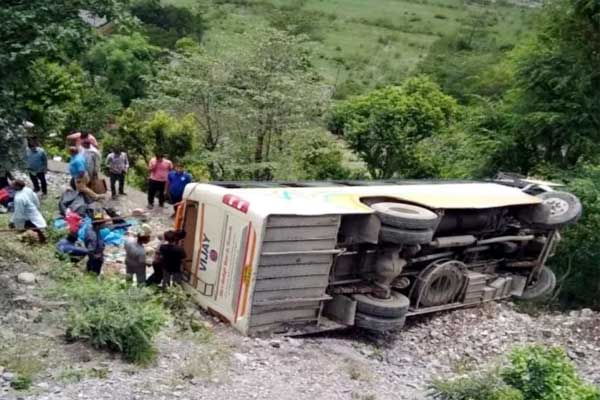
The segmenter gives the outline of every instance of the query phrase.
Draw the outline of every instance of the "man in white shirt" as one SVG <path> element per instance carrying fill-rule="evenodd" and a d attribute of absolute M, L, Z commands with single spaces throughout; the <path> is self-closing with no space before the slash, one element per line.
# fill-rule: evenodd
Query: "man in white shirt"
<path fill-rule="evenodd" d="M 14 210 L 10 224 L 11 227 L 19 230 L 30 229 L 37 233 L 40 242 L 45 244 L 46 238 L 42 230 L 47 227 L 46 222 L 39 209 L 40 203 L 36 194 L 24 184 L 26 183 L 18 179 L 13 181 L 12 185 L 15 190 L 14 203 Z"/>

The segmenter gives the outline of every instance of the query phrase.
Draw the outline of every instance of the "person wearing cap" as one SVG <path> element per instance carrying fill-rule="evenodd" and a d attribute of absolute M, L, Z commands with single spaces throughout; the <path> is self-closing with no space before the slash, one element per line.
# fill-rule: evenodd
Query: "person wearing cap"
<path fill-rule="evenodd" d="M 146 279 L 146 251 L 144 245 L 150 242 L 151 230 L 150 226 L 143 224 L 134 232 L 136 238 L 129 238 L 125 243 L 126 258 L 125 259 L 127 279 L 132 283 L 134 274 L 136 277 L 137 286 L 145 283 Z"/>
<path fill-rule="evenodd" d="M 104 259 L 105 242 L 100 233 L 101 230 L 105 222 L 105 216 L 103 212 L 97 212 L 93 214 L 92 222 L 85 232 L 84 244 L 88 252 L 88 258 L 86 266 L 87 271 L 95 273 L 96 275 L 100 275 Z"/>
<path fill-rule="evenodd" d="M 13 205 L 14 205 L 14 211 L 10 223 L 10 227 L 21 230 L 32 229 L 38 236 L 40 243 L 46 243 L 46 238 L 42 230 L 47 227 L 46 222 L 39 209 L 40 205 L 39 199 L 33 191 L 27 187 L 24 181 L 17 179 L 12 182 L 15 193 Z"/>
<path fill-rule="evenodd" d="M 88 187 L 90 180 L 87 170 L 85 158 L 79 151 L 77 147 L 72 146 L 69 149 L 71 155 L 71 159 L 69 163 L 69 172 L 73 179 L 73 183 L 77 191 L 87 196 L 92 200 L 99 200 L 103 198 L 103 196 L 96 193 Z"/>
<path fill-rule="evenodd" d="M 44 149 L 39 146 L 37 139 L 33 138 L 28 141 L 28 147 L 26 155 L 28 173 L 34 187 L 34 192 L 39 192 L 41 187 L 42 194 L 47 196 L 47 186 L 46 175 L 48 168 L 48 160 Z"/>

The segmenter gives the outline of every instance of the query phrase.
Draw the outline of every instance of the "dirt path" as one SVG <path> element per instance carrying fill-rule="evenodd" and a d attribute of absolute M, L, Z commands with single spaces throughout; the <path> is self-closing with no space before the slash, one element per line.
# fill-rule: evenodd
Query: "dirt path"
<path fill-rule="evenodd" d="M 518 312 L 511 303 L 493 303 L 480 308 L 461 310 L 409 321 L 404 331 L 382 336 L 372 336 L 356 330 L 352 330 L 300 339 L 279 337 L 247 338 L 190 306 L 195 320 L 211 331 L 212 335 L 201 337 L 180 330 L 172 324 L 163 330 L 155 342 L 160 352 L 156 362 L 145 369 L 123 362 L 118 356 L 94 350 L 82 343 L 66 343 L 60 324 L 60 306 L 43 300 L 42 294 L 49 278 L 41 271 L 33 271 L 39 276 L 36 285 L 17 284 L 16 274 L 31 268 L 17 256 L 0 259 L 0 398 L 52 400 L 67 399 L 125 399 L 146 400 L 169 399 L 269 399 L 280 400 L 319 399 L 408 400 L 425 398 L 427 381 L 436 376 L 448 375 L 497 361 L 500 356 L 517 344 L 540 343 L 563 346 L 584 376 L 596 384 L 600 383 L 600 315 L 589 310 L 570 314 L 545 314 L 535 317 Z M 38 370 L 30 392 L 15 392 L 2 382 L 2 355 L 16 355 L 36 365 Z M 118 206 L 127 209 L 146 205 L 144 194 L 128 188 L 129 196 L 119 199 Z M 168 212 L 157 211 L 153 216 L 157 228 L 169 225 Z M 52 176 L 52 190 L 56 193 L 67 179 L 60 174 Z"/>

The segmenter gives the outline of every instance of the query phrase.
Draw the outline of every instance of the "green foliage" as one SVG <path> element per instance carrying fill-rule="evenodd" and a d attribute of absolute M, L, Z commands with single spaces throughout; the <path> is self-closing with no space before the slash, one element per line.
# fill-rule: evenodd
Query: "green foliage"
<path fill-rule="evenodd" d="M 23 127 L 14 120 L 10 120 L 0 117 L 0 154 L 3 154 L 0 158 L 0 173 L 4 173 L 6 171 L 10 171 L 17 167 L 23 166 L 24 162 L 23 157 L 26 148 L 25 131 Z"/>
<path fill-rule="evenodd" d="M 185 7 L 179 7 L 175 5 L 161 5 L 160 0 L 142 0 L 134 3 L 131 8 L 131 13 L 143 22 L 145 30 L 149 37 L 151 42 L 161 47 L 173 48 L 178 40 L 183 37 L 189 37 L 199 42 L 206 28 L 204 19 L 200 13 Z"/>
<path fill-rule="evenodd" d="M 184 157 L 192 148 L 192 142 L 197 130 L 195 122 L 192 116 L 188 115 L 179 120 L 174 118 L 164 111 L 157 111 L 152 117 L 145 122 L 142 128 L 142 132 L 144 136 L 152 141 L 153 151 L 154 154 L 160 152 L 173 159 Z"/>
<path fill-rule="evenodd" d="M 454 97 L 462 103 L 467 104 L 476 101 L 479 96 L 483 96 L 494 99 L 501 98 L 512 82 L 512 68 L 505 62 L 506 52 L 500 49 L 495 42 L 489 40 L 488 36 L 478 36 L 469 40 L 476 41 L 466 48 L 463 43 L 464 38 L 459 34 L 441 37 L 432 45 L 428 55 L 418 64 L 418 71 L 428 75 L 440 85 L 443 91 Z"/>
<path fill-rule="evenodd" d="M 314 11 L 308 11 L 304 9 L 306 1 L 297 1 L 289 5 L 277 8 L 271 11 L 268 16 L 269 21 L 274 28 L 286 31 L 293 35 L 306 35 L 313 40 L 322 39 L 319 29 L 319 13 Z"/>
<path fill-rule="evenodd" d="M 163 109 L 179 116 L 191 114 L 200 127 L 201 134 L 195 144 L 200 145 L 192 159 L 198 167 L 205 166 L 213 179 L 272 179 L 280 155 L 287 152 L 283 136 L 285 132 L 312 124 L 321 113 L 328 98 L 308 62 L 308 53 L 301 39 L 273 29 L 250 30 L 240 37 L 240 42 L 231 48 L 220 52 L 205 50 L 184 39 L 178 42 L 178 52 L 173 55 L 171 61 L 162 67 L 150 84 L 148 98 L 138 103 L 145 109 L 152 110 Z"/>
<path fill-rule="evenodd" d="M 524 400 L 522 394 L 516 389 L 510 387 L 498 377 L 495 371 L 468 376 L 462 376 L 455 379 L 439 379 L 432 381 L 429 385 L 429 397 L 438 400 Z"/>
<path fill-rule="evenodd" d="M 289 178 L 304 180 L 320 180 L 343 179 L 351 179 L 352 175 L 351 171 L 344 163 L 344 149 L 333 139 L 324 133 L 320 133 L 312 134 L 308 131 L 306 134 L 300 133 L 299 138 L 294 141 L 291 155 L 297 166 L 298 171 L 297 176 Z"/>
<path fill-rule="evenodd" d="M 453 120 L 458 111 L 456 101 L 442 92 L 438 86 L 425 76 L 408 79 L 402 86 L 384 88 L 374 91 L 369 94 L 351 99 L 334 107 L 329 123 L 329 128 L 333 133 L 342 135 L 352 149 L 358 153 L 368 165 L 369 171 L 374 178 L 389 178 L 393 176 L 417 177 L 425 174 L 426 165 L 421 164 L 415 146 L 421 141 L 446 129 Z"/>
<path fill-rule="evenodd" d="M 563 233 L 563 238 L 559 243 L 554 256 L 547 261 L 559 278 L 560 292 L 560 302 L 565 307 L 600 307 L 600 255 L 600 189 L 598 185 L 600 181 L 600 166 L 594 165 L 584 165 L 576 169 L 567 171 L 551 168 L 539 168 L 538 172 L 541 176 L 558 181 L 566 182 L 568 190 L 575 194 L 582 202 L 584 209 L 582 218 L 574 225 L 566 229 Z"/>
<path fill-rule="evenodd" d="M 159 49 L 151 44 L 139 33 L 134 33 L 130 35 L 112 35 L 108 38 L 94 45 L 85 56 L 84 65 L 97 80 L 112 94 L 119 96 L 124 106 L 128 106 L 133 99 L 143 96 L 145 92 L 144 76 L 153 74 L 155 69 L 154 64 L 159 54 Z"/>
<path fill-rule="evenodd" d="M 600 400 L 600 390 L 588 384 L 578 377 L 573 365 L 567 358 L 563 350 L 559 348 L 547 348 L 535 345 L 531 345 L 514 349 L 508 356 L 508 364 L 501 368 L 459 377 L 454 379 L 437 379 L 429 384 L 429 397 L 439 400 Z"/>
<path fill-rule="evenodd" d="M 70 305 L 67 323 L 67 333 L 70 338 L 88 340 L 94 347 L 103 348 L 121 352 L 127 360 L 141 364 L 145 364 L 153 360 L 156 352 L 152 343 L 152 339 L 166 320 L 166 314 L 156 295 L 149 288 L 132 287 L 121 281 L 106 279 L 99 280 L 95 277 L 87 276 L 82 280 L 73 281 L 62 286 L 63 295 L 69 299 Z"/>
<path fill-rule="evenodd" d="M 127 0 L 59 0 L 50 2 L 43 0 L 19 1 L 11 0 L 3 3 L 0 12 L 0 113 L 10 121 L 19 121 L 26 118 L 28 112 L 25 102 L 21 99 L 27 96 L 32 86 L 37 84 L 29 74 L 34 61 L 42 58 L 52 62 L 60 62 L 77 57 L 92 43 L 96 36 L 93 28 L 80 17 L 80 10 L 86 10 L 95 15 L 105 16 L 109 20 L 114 21 L 124 16 L 124 6 Z M 56 108 L 52 108 L 53 104 L 46 104 L 51 118 L 62 119 L 65 111 Z M 19 151 L 18 146 L 10 152 Z M 59 79 L 62 84 L 69 84 Z M 6 142 L 5 147 L 13 142 Z"/>
<path fill-rule="evenodd" d="M 18 374 L 10 383 L 10 386 L 14 389 L 18 391 L 23 391 L 27 390 L 31 387 L 33 382 L 31 376 L 27 375 Z"/>
<path fill-rule="evenodd" d="M 86 129 L 96 132 L 105 127 L 108 121 L 120 108 L 119 100 L 105 91 L 102 87 L 93 85 L 88 75 L 77 62 L 67 64 L 49 61 L 45 59 L 37 59 L 30 68 L 29 75 L 31 82 L 26 93 L 22 94 L 22 101 L 30 116 L 30 120 L 36 125 L 33 133 L 41 139 L 45 141 L 44 145 L 64 146 L 64 134 L 73 128 Z M 52 136 L 53 140 L 47 141 Z"/>
<path fill-rule="evenodd" d="M 599 15 L 598 8 L 588 7 L 590 3 L 573 0 L 562 0 L 545 4 L 543 17 L 537 27 L 535 38 L 516 49 L 514 56 L 516 75 L 516 84 L 511 96 L 515 117 L 513 131 L 528 150 L 535 163 L 546 162 L 565 168 L 574 167 L 578 162 L 597 161 L 600 148 L 600 121 L 597 117 L 597 106 L 600 102 L 600 84 L 597 74 L 597 68 L 600 63 L 600 28 L 597 22 Z"/>
<path fill-rule="evenodd" d="M 523 395 L 523 400 L 537 400 L 541 399 L 556 400 L 600 400 L 600 391 L 592 386 L 583 382 L 578 376 L 573 365 L 568 359 L 564 351 L 559 348 L 546 348 L 539 346 L 528 346 L 513 350 L 509 357 L 510 364 L 501 371 L 502 379 L 509 385 L 520 391 Z"/>

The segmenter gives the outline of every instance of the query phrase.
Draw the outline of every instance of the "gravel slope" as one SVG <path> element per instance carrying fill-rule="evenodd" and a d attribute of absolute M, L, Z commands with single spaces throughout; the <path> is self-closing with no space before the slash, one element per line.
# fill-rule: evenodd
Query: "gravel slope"
<path fill-rule="evenodd" d="M 0 263 L 0 399 L 204 399 L 274 399 L 278 400 L 321 399 L 424 399 L 426 382 L 436 376 L 450 376 L 464 370 L 500 361 L 500 356 L 517 344 L 540 343 L 564 347 L 585 378 L 600 385 L 600 314 L 587 310 L 565 314 L 543 314 L 536 317 L 521 313 L 509 302 L 488 304 L 482 307 L 455 311 L 411 320 L 402 332 L 384 335 L 369 335 L 357 329 L 302 338 L 269 337 L 246 338 L 191 306 L 189 312 L 205 327 L 213 332 L 211 338 L 199 337 L 172 324 L 163 330 L 156 342 L 159 352 L 156 362 L 148 368 L 141 368 L 122 362 L 118 356 L 96 351 L 81 343 L 66 343 L 59 323 L 62 310 L 59 304 L 46 302 L 41 294 L 49 282 L 44 271 L 34 270 L 38 282 L 34 285 L 19 284 L 16 279 L 18 273 L 31 270 L 30 266 L 11 259 L 2 259 Z M 30 392 L 18 393 L 9 388 L 10 373 L 1 366 L 2 353 L 8 354 L 16 349 L 18 353 L 27 354 L 42 365 Z M 156 229 L 167 227 L 166 212 L 155 216 Z M 66 182 L 60 174 L 50 178 L 55 192 Z M 135 200 L 122 200 L 124 208 L 136 207 Z M 130 199 L 141 198 L 135 193 Z"/>

